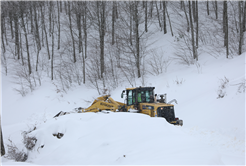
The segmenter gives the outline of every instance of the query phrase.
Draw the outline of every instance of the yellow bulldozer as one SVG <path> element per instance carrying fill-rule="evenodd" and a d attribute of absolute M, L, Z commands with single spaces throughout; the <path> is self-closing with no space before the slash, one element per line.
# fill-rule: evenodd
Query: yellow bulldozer
<path fill-rule="evenodd" d="M 166 98 L 167 100 L 166 94 L 159 95 L 155 94 L 154 95 L 154 91 L 155 87 L 138 87 L 136 88 L 126 88 L 126 90 L 123 90 L 121 94 L 121 98 L 124 98 L 124 94 L 125 95 L 125 99 L 124 103 L 113 100 L 109 95 L 102 96 L 95 99 L 93 103 L 88 108 L 82 109 L 81 107 L 76 110 L 79 110 L 77 111 L 82 113 L 87 112 L 101 112 L 102 110 L 106 110 L 114 112 L 130 112 L 141 113 L 149 115 L 151 117 L 162 117 L 166 119 L 166 121 L 172 124 L 181 126 L 183 125 L 183 121 L 178 118 L 175 117 L 174 109 L 174 105 L 170 104 L 173 102 L 177 102 L 175 99 L 167 103 Z M 55 117 L 66 114 L 67 113 L 65 113 L 61 111 Z"/>

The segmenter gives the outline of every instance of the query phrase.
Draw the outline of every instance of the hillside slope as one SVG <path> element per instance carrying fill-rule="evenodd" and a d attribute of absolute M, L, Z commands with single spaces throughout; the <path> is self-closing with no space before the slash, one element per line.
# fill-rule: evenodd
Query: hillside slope
<path fill-rule="evenodd" d="M 184 120 L 184 126 L 180 127 L 169 125 L 163 118 L 151 118 L 145 115 L 130 113 L 112 113 L 108 114 L 100 113 L 95 114 L 91 113 L 66 115 L 55 119 L 52 118 L 57 112 L 69 110 L 80 106 L 85 107 L 91 104 L 87 100 L 91 101 L 98 96 L 95 90 L 88 89 L 87 87 L 77 87 L 65 94 L 57 93 L 56 87 L 47 81 L 44 85 L 32 93 L 23 98 L 14 93 L 12 89 L 14 85 L 10 83 L 10 78 L 2 75 L 2 99 L 3 103 L 2 107 L 3 115 L 2 119 L 4 142 L 8 143 L 7 139 L 10 138 L 21 150 L 23 147 L 21 131 L 32 130 L 35 125 L 37 129 L 30 133 L 38 139 L 37 143 L 33 151 L 29 151 L 29 157 L 26 163 L 39 164 L 108 164 L 179 164 L 177 165 L 186 164 L 245 164 L 245 94 L 239 87 L 245 77 L 244 67 L 245 65 L 245 54 L 228 60 L 223 57 L 215 58 L 208 56 L 200 60 L 200 74 L 196 66 L 185 67 L 183 66 L 178 66 L 174 63 L 168 68 L 168 72 L 158 76 L 149 77 L 145 86 L 156 86 L 155 93 L 161 94 L 167 93 L 168 102 L 173 98 L 177 99 L 178 103 L 175 107 L 176 116 Z M 224 87 L 225 96 L 222 98 L 218 98 L 218 92 L 221 84 L 220 80 L 226 77 L 229 81 Z M 112 98 L 119 101 L 124 101 L 120 97 L 120 92 L 128 85 L 124 85 L 111 93 Z M 58 139 L 51 134 L 59 132 L 64 133 L 64 137 Z M 19 164 L 7 159 L 3 158 L 3 165 L 8 164 Z M 40 148 L 43 144 L 44 148 Z"/>

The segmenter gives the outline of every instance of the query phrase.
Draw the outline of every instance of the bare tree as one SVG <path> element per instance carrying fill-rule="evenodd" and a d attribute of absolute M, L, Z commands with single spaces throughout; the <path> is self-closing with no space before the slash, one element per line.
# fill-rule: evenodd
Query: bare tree
<path fill-rule="evenodd" d="M 224 17 L 223 24 L 224 22 L 223 28 L 224 26 L 225 32 L 224 45 L 226 48 L 226 55 L 227 59 L 229 55 L 229 50 L 228 35 L 228 20 L 227 5 L 227 1 L 224 1 L 224 10 L 223 8 Z"/>
<path fill-rule="evenodd" d="M 243 24 L 243 32 L 246 32 L 246 0 L 244 3 L 244 11 Z"/>
<path fill-rule="evenodd" d="M 96 10 L 98 25 L 99 30 L 100 46 L 100 64 L 101 74 L 101 78 L 103 78 L 104 70 L 104 40 L 105 34 L 106 18 L 105 14 L 106 6 L 106 2 L 101 2 L 97 1 L 96 4 Z"/>
<path fill-rule="evenodd" d="M 163 1 L 163 24 L 164 28 L 163 26 L 164 30 L 164 34 L 168 33 L 167 32 L 166 25 L 166 3 L 167 2 Z"/>
<path fill-rule="evenodd" d="M 1 156 L 5 155 L 5 151 L 3 141 L 3 135 L 2 130 L 1 119 L 1 115 L 0 117 L 0 154 Z"/>
<path fill-rule="evenodd" d="M 52 42 L 52 47 L 51 62 L 51 80 L 55 79 L 54 78 L 54 18 L 55 20 L 54 16 L 54 12 L 52 12 L 51 15 L 51 19 L 52 19 L 51 23 L 52 27 L 51 25 L 52 30 L 51 28 Z"/>
<path fill-rule="evenodd" d="M 207 15 L 209 15 L 209 0 L 207 0 Z"/>
<path fill-rule="evenodd" d="M 139 25 L 138 10 L 138 3 L 140 2 L 136 1 L 134 3 L 134 17 L 135 27 L 134 31 L 135 29 L 136 45 L 136 62 L 138 77 L 139 78 L 141 77 L 140 68 L 140 56 L 139 41 Z"/>
<path fill-rule="evenodd" d="M 190 28 L 189 21 L 186 10 L 185 3 L 184 1 L 183 9 L 184 7 L 184 12 L 186 17 L 187 23 L 187 31 L 188 33 Z"/>
<path fill-rule="evenodd" d="M 59 51 L 60 47 L 60 12 L 62 12 L 62 4 L 61 6 L 62 2 L 60 0 L 60 5 L 59 7 L 59 3 L 57 0 L 57 10 L 58 14 L 57 12 L 58 18 L 58 48 L 57 48 Z"/>
<path fill-rule="evenodd" d="M 243 7 L 241 7 L 242 3 L 242 1 L 238 1 L 238 5 L 239 17 L 239 32 L 240 30 L 239 35 L 239 42 L 238 55 L 241 55 L 242 54 L 242 50 L 243 38 L 243 26 L 244 22 L 242 21 Z"/>
<path fill-rule="evenodd" d="M 82 28 L 81 23 L 81 9 L 82 11 L 81 6 L 81 2 L 75 2 L 77 7 L 74 9 L 76 9 L 75 11 L 76 13 L 77 25 L 79 36 L 78 35 L 79 43 L 79 53 L 83 52 L 82 51 L 82 30 L 81 26 Z"/>
<path fill-rule="evenodd" d="M 20 10 L 22 22 L 22 26 L 24 33 L 26 41 L 27 58 L 28 62 L 29 76 L 32 72 L 30 58 L 29 50 L 28 39 L 27 33 L 24 21 L 24 12 L 26 11 L 24 11 L 26 7 L 26 2 L 20 2 L 21 4 L 21 12 Z"/>
<path fill-rule="evenodd" d="M 53 2 L 51 1 L 47 2 L 49 1 L 46 2 L 49 3 L 49 34 L 51 37 L 52 23 L 52 17 L 51 14 L 52 16 L 52 12 Z"/>
<path fill-rule="evenodd" d="M 14 38 L 13 31 L 13 27 L 12 23 L 13 17 L 12 11 L 9 11 L 9 20 L 11 33 L 12 39 Z M 9 3 L 8 1 L 8 6 L 12 6 L 10 1 Z"/>
<path fill-rule="evenodd" d="M 83 23 L 84 39 L 84 56 L 82 53 L 83 63 L 83 84 L 85 84 L 86 76 L 86 68 L 85 64 L 86 66 L 85 60 L 87 57 L 87 27 L 88 29 L 87 24 L 87 2 L 85 2 L 87 1 L 83 2 L 83 13 L 82 17 L 83 19 Z"/>
<path fill-rule="evenodd" d="M 197 36 L 199 35 L 198 31 L 199 33 L 198 28 L 198 24 L 199 26 L 198 19 L 198 0 L 195 1 L 195 7 L 196 5 L 195 9 L 196 7 L 195 12 L 195 16 L 196 22 L 195 20 L 196 24 L 196 51 L 198 47 L 198 41 L 199 37 Z"/>
<path fill-rule="evenodd" d="M 159 11 L 157 3 L 157 1 L 155 2 L 156 4 L 157 15 L 158 17 L 159 25 L 161 29 L 162 32 L 162 28 L 160 18 Z"/>
<path fill-rule="evenodd" d="M 39 28 L 37 15 L 38 9 L 37 7 L 39 2 L 35 2 L 33 3 L 34 11 L 34 15 L 35 29 L 35 37 L 37 45 L 37 49 L 40 50 L 41 50 L 40 37 L 39 32 Z"/>
<path fill-rule="evenodd" d="M 150 2 L 150 6 L 149 11 L 150 9 L 149 14 L 150 12 L 150 16 L 152 19 L 153 7 L 153 1 L 151 0 Z"/>
<path fill-rule="evenodd" d="M 195 23 L 196 21 L 196 6 L 195 1 L 192 1 L 192 7 L 193 19 Z"/>
<path fill-rule="evenodd" d="M 41 18 L 42 16 L 41 20 L 42 18 L 42 26 L 44 33 L 45 31 L 45 36 L 47 49 L 48 59 L 50 59 L 50 55 L 49 46 L 48 38 L 46 28 L 44 19 L 44 15 L 45 11 L 42 11 L 42 5 L 40 5 L 40 9 L 42 14 Z"/>
<path fill-rule="evenodd" d="M 167 15 L 168 17 L 170 28 L 172 36 L 173 36 L 173 32 L 170 18 L 168 13 L 167 6 L 167 1 L 165 5 Z"/>
<path fill-rule="evenodd" d="M 1 15 L 1 21 L 2 19 L 1 26 L 1 39 L 2 41 L 3 53 L 7 52 L 6 51 L 4 41 L 4 33 L 6 33 L 4 26 L 5 26 L 4 21 L 5 23 L 5 17 L 3 13 Z"/>
<path fill-rule="evenodd" d="M 214 8 L 216 19 L 218 19 L 218 5 L 217 0 L 215 0 L 214 3 Z"/>
<path fill-rule="evenodd" d="M 133 4 L 130 0 L 129 4 L 130 14 L 130 43 L 132 47 L 132 34 L 133 24 L 132 26 L 133 22 Z"/>
<path fill-rule="evenodd" d="M 196 59 L 197 59 L 196 50 L 194 39 L 194 32 L 193 25 L 192 16 L 191 7 L 191 3 L 189 0 L 188 4 L 189 2 L 189 10 L 190 22 L 191 28 L 192 42 L 193 58 Z"/>
<path fill-rule="evenodd" d="M 76 59 L 75 48 L 75 43 L 74 39 L 72 26 L 71 15 L 71 8 L 70 3 L 72 2 L 68 1 L 68 8 L 69 22 L 70 33 L 71 35 L 73 47 L 73 62 L 76 63 Z"/>
<path fill-rule="evenodd" d="M 116 9 L 115 5 L 116 7 L 116 2 L 113 1 L 112 10 L 112 45 L 114 45 L 114 40 L 115 28 L 114 23 L 115 25 L 115 19 L 116 21 L 115 16 L 115 7 Z"/>
<path fill-rule="evenodd" d="M 147 10 L 148 8 L 147 1 L 144 2 L 145 4 L 144 8 L 145 6 L 145 31 L 148 32 L 147 22 L 148 16 Z"/>

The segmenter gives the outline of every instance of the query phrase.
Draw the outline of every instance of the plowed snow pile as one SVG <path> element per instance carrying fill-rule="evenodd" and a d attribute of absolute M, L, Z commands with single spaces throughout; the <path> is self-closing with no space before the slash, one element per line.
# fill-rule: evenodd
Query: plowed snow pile
<path fill-rule="evenodd" d="M 68 164 L 66 165 L 74 164 L 78 165 L 85 164 L 103 165 L 108 164 L 158 164 L 162 163 L 169 164 L 222 164 L 221 157 L 219 153 L 212 147 L 208 147 L 202 142 L 183 132 L 181 128 L 170 125 L 162 118 L 151 118 L 146 115 L 131 113 L 84 113 L 79 114 L 71 114 L 52 119 L 41 125 L 37 126 L 37 129 L 29 134 L 29 136 L 35 136 L 38 140 L 34 150 L 30 153 L 29 160 L 39 165 L 48 164 L 53 165 Z M 52 134 L 63 133 L 63 137 L 59 139 Z"/>

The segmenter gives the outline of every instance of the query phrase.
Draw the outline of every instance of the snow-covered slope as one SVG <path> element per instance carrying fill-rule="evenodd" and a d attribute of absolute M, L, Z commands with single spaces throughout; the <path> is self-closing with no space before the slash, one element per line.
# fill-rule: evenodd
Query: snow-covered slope
<path fill-rule="evenodd" d="M 26 163 L 36 165 L 51 164 L 49 165 L 92 164 L 106 165 L 113 164 L 146 164 L 150 165 L 155 164 L 165 165 L 170 164 L 211 164 L 216 165 L 245 164 L 245 93 L 238 87 L 245 79 L 245 53 L 240 56 L 229 59 L 222 57 L 215 58 L 209 55 L 203 55 L 199 57 L 199 64 L 191 66 L 181 66 L 173 61 L 166 72 L 157 76 L 149 76 L 145 81 L 146 86 L 156 86 L 155 93 L 160 94 L 167 93 L 168 101 L 175 99 L 179 102 L 175 107 L 176 116 L 184 120 L 184 126 L 180 127 L 171 125 L 161 118 L 151 118 L 145 115 L 133 113 L 90 113 L 65 115 L 54 119 L 54 115 L 61 111 L 71 110 L 77 107 L 88 107 L 94 99 L 98 97 L 97 91 L 83 86 L 75 87 L 66 93 L 59 92 L 54 84 L 49 81 L 44 82 L 42 86 L 26 96 L 22 97 L 13 91 L 14 85 L 9 77 L 2 75 L 2 123 L 4 141 L 7 145 L 9 137 L 19 149 L 24 148 L 21 132 L 31 130 L 36 126 L 35 130 L 29 134 L 38 139 L 34 150 L 28 152 L 29 157 Z M 126 82 L 121 86 L 110 93 L 113 99 L 123 102 L 120 96 L 122 90 L 129 86 Z M 169 44 L 162 47 L 171 57 L 173 49 Z M 3 165 L 12 164 L 19 164 L 3 157 Z M 63 137 L 58 139 L 52 135 L 59 132 L 64 133 Z M 230 81 L 225 84 L 225 88 L 221 88 L 221 80 Z M 218 98 L 219 90 L 226 95 L 222 98 Z M 136 84 L 141 86 L 141 80 Z"/>
<path fill-rule="evenodd" d="M 209 147 L 206 144 L 184 132 L 181 128 L 170 125 L 162 118 L 151 118 L 147 115 L 132 113 L 88 113 L 84 114 L 72 114 L 59 117 L 48 121 L 44 124 L 37 126 L 37 130 L 33 131 L 30 135 L 35 135 L 38 139 L 35 148 L 28 159 L 36 164 L 42 165 L 46 164 L 55 165 L 65 164 L 68 165 L 72 164 L 81 165 L 109 165 L 113 164 L 116 165 L 121 164 L 126 165 L 130 164 L 134 165 L 141 164 L 174 164 L 178 165 L 185 164 L 222 164 L 221 156 L 215 148 Z M 52 135 L 63 132 L 64 136 L 60 139 Z"/>

